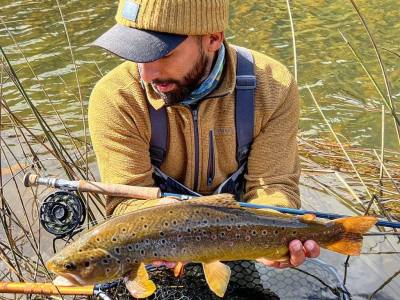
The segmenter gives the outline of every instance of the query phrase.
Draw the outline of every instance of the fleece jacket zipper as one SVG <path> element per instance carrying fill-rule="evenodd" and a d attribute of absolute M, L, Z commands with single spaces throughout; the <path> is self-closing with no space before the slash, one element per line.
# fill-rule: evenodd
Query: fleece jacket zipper
<path fill-rule="evenodd" d="M 198 187 L 199 183 L 199 139 L 198 120 L 198 108 L 196 107 L 191 109 L 193 119 L 194 127 L 194 132 L 195 152 L 195 159 L 194 178 L 194 186 L 193 190 L 197 192 Z"/>
<path fill-rule="evenodd" d="M 211 186 L 213 182 L 215 174 L 215 162 L 214 143 L 214 137 L 213 130 L 210 130 L 209 135 L 209 156 L 207 174 L 207 186 Z"/>

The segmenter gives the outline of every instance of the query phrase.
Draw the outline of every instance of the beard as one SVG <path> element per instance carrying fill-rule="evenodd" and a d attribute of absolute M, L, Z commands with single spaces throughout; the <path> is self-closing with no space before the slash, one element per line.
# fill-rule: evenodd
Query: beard
<path fill-rule="evenodd" d="M 200 57 L 196 62 L 193 67 L 184 77 L 182 81 L 172 79 L 160 80 L 155 80 L 151 83 L 154 90 L 157 94 L 161 96 L 167 106 L 170 106 L 179 103 L 189 97 L 190 95 L 196 88 L 206 71 L 209 62 L 208 58 L 200 46 Z M 167 83 L 176 84 L 176 89 L 172 91 L 164 93 L 159 91 L 154 84 L 169 84 Z"/>

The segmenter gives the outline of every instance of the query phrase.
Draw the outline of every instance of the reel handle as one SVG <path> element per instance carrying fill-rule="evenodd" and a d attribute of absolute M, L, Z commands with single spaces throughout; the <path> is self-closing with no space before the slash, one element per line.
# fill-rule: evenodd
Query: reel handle
<path fill-rule="evenodd" d="M 156 187 L 145 187 L 133 186 L 118 184 L 112 184 L 81 180 L 79 181 L 71 181 L 54 178 L 43 178 L 31 173 L 27 173 L 24 177 L 23 182 L 26 187 L 41 185 L 62 189 L 70 191 L 90 192 L 112 196 L 142 199 L 155 199 L 161 197 L 161 190 Z"/>

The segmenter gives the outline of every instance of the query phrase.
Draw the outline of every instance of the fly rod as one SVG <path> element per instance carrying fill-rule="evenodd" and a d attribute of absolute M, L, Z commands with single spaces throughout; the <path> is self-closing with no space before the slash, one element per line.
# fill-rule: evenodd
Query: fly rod
<path fill-rule="evenodd" d="M 92 192 L 102 194 L 123 197 L 143 199 L 154 199 L 162 197 L 175 197 L 184 200 L 193 198 L 195 196 L 170 193 L 161 193 L 160 189 L 152 187 L 140 187 L 117 184 L 109 184 L 94 182 L 79 180 L 81 181 L 71 181 L 53 178 L 42 178 L 36 175 L 27 172 L 23 180 L 26 187 L 37 185 L 43 185 L 70 191 Z M 349 216 L 344 215 L 329 213 L 315 211 L 273 206 L 255 204 L 243 202 L 239 202 L 240 206 L 243 207 L 261 209 L 272 209 L 284 213 L 299 215 L 312 214 L 319 218 L 330 219 L 344 218 Z M 400 222 L 392 222 L 380 220 L 375 224 L 378 226 L 393 228 L 400 228 Z"/>

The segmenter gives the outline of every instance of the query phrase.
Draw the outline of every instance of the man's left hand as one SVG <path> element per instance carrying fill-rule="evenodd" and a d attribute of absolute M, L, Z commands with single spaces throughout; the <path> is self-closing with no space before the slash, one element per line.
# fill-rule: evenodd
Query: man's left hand
<path fill-rule="evenodd" d="M 283 261 L 274 261 L 262 258 L 256 260 L 270 267 L 280 268 L 295 267 L 299 266 L 305 261 L 306 257 L 313 258 L 317 258 L 320 254 L 320 247 L 316 242 L 312 240 L 308 240 L 302 244 L 300 240 L 294 240 L 289 243 L 289 250 L 290 256 L 289 260 Z"/>

